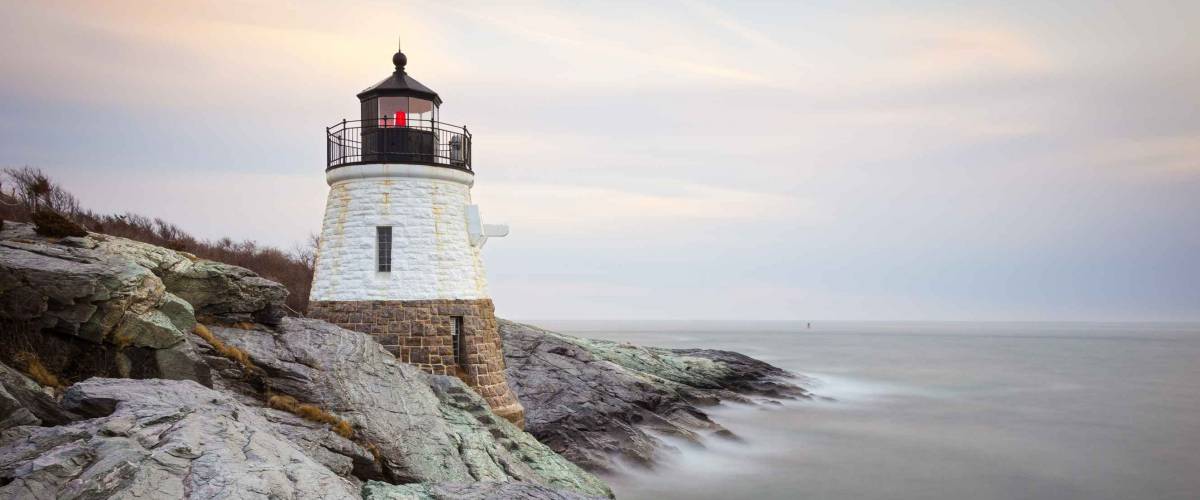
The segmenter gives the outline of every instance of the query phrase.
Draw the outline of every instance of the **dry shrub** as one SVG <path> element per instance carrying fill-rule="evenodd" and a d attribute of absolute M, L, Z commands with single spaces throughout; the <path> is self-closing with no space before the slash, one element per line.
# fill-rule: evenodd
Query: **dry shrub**
<path fill-rule="evenodd" d="M 333 427 L 334 432 L 348 439 L 352 439 L 355 434 L 353 428 L 349 422 L 344 420 L 339 420 Z"/>
<path fill-rule="evenodd" d="M 65 387 L 58 377 L 47 369 L 42 363 L 38 356 L 32 352 L 24 351 L 19 353 L 14 357 L 14 361 L 23 364 L 25 369 L 24 372 L 32 379 L 42 385 L 58 389 Z"/>
<path fill-rule="evenodd" d="M 347 439 L 353 439 L 355 433 L 351 425 L 346 421 L 329 413 L 318 406 L 300 403 L 293 397 L 285 395 L 272 395 L 268 400 L 268 406 L 275 409 L 285 411 L 299 416 L 307 420 L 328 425 L 338 434 Z"/>
<path fill-rule="evenodd" d="M 261 371 L 252 361 L 248 353 L 236 347 L 224 344 L 221 340 L 217 339 L 205 325 L 197 323 L 193 329 L 193 333 L 204 340 L 220 355 L 236 362 L 248 372 L 253 373 L 257 373 Z"/>
<path fill-rule="evenodd" d="M 297 414 L 306 419 L 316 422 L 331 424 L 335 422 L 336 418 L 326 412 L 319 407 L 309 404 L 300 404 L 296 409 Z"/>
<path fill-rule="evenodd" d="M 361 444 L 371 453 L 374 458 L 375 462 L 381 462 L 382 457 L 382 453 L 379 449 L 378 446 L 371 442 L 363 441 Z"/>
<path fill-rule="evenodd" d="M 80 211 L 78 199 L 53 181 L 38 169 L 26 166 L 22 168 L 5 168 L 2 173 L 10 188 L 9 193 L 0 193 L 0 213 L 4 213 L 4 218 L 21 221 L 28 221 L 29 214 L 42 209 L 69 215 L 73 215 Z"/>
<path fill-rule="evenodd" d="M 272 395 L 268 400 L 268 406 L 275 409 L 284 411 L 295 414 L 297 413 L 298 401 L 293 397 L 285 395 Z"/>
<path fill-rule="evenodd" d="M 32 213 L 30 217 L 35 226 L 35 232 L 40 235 L 50 237 L 66 237 L 73 236 L 78 237 L 87 236 L 87 232 L 83 227 L 60 214 L 47 210 L 39 210 Z"/>

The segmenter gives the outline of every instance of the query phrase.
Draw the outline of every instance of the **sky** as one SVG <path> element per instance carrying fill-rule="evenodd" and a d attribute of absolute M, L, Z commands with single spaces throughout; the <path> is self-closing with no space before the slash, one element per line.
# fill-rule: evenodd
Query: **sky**
<path fill-rule="evenodd" d="M 474 198 L 489 223 L 508 223 L 511 235 L 489 241 L 483 252 L 498 313 L 514 319 L 971 320 L 1200 321 L 1200 59 L 1199 2 L 552 2 L 77 2 L 0 0 L 0 166 L 39 166 L 97 212 L 133 212 L 162 217 L 203 238 L 227 236 L 290 248 L 319 229 L 325 202 L 324 127 L 359 113 L 355 94 L 388 75 L 399 36 L 413 76 L 442 95 L 441 120 L 468 126 L 473 134 Z"/>

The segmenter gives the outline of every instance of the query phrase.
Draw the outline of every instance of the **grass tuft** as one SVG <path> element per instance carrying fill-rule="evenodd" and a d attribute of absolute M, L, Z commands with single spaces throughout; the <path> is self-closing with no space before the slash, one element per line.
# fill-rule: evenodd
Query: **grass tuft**
<path fill-rule="evenodd" d="M 353 439 L 355 433 L 350 423 L 334 415 L 315 405 L 299 403 L 295 398 L 285 395 L 272 395 L 268 400 L 268 406 L 275 409 L 285 411 L 299 416 L 307 420 L 328 425 L 330 426 L 332 431 L 347 439 Z"/>
<path fill-rule="evenodd" d="M 379 449 L 378 446 L 373 443 L 364 441 L 365 442 L 360 443 L 371 453 L 374 458 L 375 462 L 379 463 L 382 459 L 382 453 Z"/>
<path fill-rule="evenodd" d="M 353 427 L 347 421 L 343 420 L 339 420 L 333 427 L 333 431 L 342 436 L 348 439 L 352 439 L 355 434 Z"/>
<path fill-rule="evenodd" d="M 32 379 L 42 385 L 58 389 L 64 388 L 65 384 L 54 374 L 47 368 L 42 363 L 38 356 L 32 352 L 24 351 L 19 353 L 14 357 L 14 361 L 24 365 L 26 374 Z"/>
<path fill-rule="evenodd" d="M 295 398 L 285 395 L 272 395 L 268 400 L 268 406 L 272 408 L 296 414 L 299 403 Z"/>
<path fill-rule="evenodd" d="M 207 327 L 201 323 L 197 323 L 193 329 L 193 333 L 207 342 L 220 355 L 236 362 L 244 368 L 247 372 L 256 373 L 261 371 L 252 361 L 248 353 L 236 347 L 227 345 L 215 337 Z"/>

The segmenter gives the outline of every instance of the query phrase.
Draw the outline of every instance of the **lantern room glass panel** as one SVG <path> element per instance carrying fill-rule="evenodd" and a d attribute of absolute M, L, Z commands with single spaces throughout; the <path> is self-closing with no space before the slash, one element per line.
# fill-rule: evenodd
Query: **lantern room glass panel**
<path fill-rule="evenodd" d="M 379 97 L 372 100 L 374 104 L 374 116 L 378 118 L 377 125 L 381 127 L 403 127 L 431 129 L 436 120 L 437 109 L 432 101 L 423 99 L 408 97 Z"/>
<path fill-rule="evenodd" d="M 403 127 L 407 126 L 407 122 L 409 106 L 409 97 L 378 97 L 377 101 L 379 122 L 379 126 L 384 127 Z"/>
<path fill-rule="evenodd" d="M 410 126 L 419 128 L 432 129 L 432 126 L 435 121 L 435 107 L 432 101 L 416 98 L 409 98 L 408 109 Z"/>

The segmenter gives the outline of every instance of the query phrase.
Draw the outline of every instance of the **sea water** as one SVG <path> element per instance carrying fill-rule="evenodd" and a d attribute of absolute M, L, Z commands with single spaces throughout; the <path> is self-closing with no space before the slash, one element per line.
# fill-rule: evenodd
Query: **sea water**
<path fill-rule="evenodd" d="M 572 335 L 672 348 L 697 347 L 736 350 L 810 378 L 802 382 L 816 394 L 833 400 L 792 401 L 780 406 L 726 404 L 709 410 L 714 418 L 742 438 L 740 442 L 709 437 L 702 448 L 676 442 L 680 452 L 652 471 L 633 467 L 606 477 L 620 499 L 812 498 L 816 499 L 1200 499 L 1200 324 L 982 323 L 939 323 L 775 322 L 577 322 L 545 321 L 534 323 Z"/>

